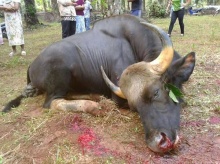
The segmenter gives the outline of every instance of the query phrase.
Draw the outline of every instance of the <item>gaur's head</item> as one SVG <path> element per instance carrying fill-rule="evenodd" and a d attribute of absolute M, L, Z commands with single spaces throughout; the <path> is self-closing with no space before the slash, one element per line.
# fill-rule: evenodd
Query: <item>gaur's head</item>
<path fill-rule="evenodd" d="M 172 44 L 167 34 L 155 26 L 145 23 L 146 26 L 156 32 L 162 40 L 163 48 L 159 56 L 155 60 L 148 62 L 143 61 L 129 66 L 124 70 L 120 78 L 119 83 L 119 87 L 115 86 L 107 77 L 102 68 L 103 77 L 107 84 L 112 90 L 115 94 L 127 100 L 130 108 L 134 110 L 138 111 L 139 114 L 144 127 L 146 139 L 147 144 L 150 149 L 155 152 L 166 152 L 172 150 L 178 142 L 179 139 L 178 132 L 180 124 L 180 113 L 181 105 L 173 100 L 169 95 L 169 90 L 166 86 L 167 82 L 180 88 L 183 82 L 187 81 L 193 70 L 195 61 L 195 54 L 193 53 L 187 55 L 186 57 L 177 59 L 178 60 L 173 61 L 174 50 L 173 49 Z"/>

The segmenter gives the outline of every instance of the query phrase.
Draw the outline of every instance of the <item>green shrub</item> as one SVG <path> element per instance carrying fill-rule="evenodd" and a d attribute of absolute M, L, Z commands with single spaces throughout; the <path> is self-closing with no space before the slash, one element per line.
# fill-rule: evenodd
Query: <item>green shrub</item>
<path fill-rule="evenodd" d="M 160 3 L 159 5 L 159 2 L 155 0 L 156 1 L 151 2 L 149 5 L 149 17 L 154 17 L 161 18 L 165 17 L 166 12 L 164 6 L 163 7 Z"/>

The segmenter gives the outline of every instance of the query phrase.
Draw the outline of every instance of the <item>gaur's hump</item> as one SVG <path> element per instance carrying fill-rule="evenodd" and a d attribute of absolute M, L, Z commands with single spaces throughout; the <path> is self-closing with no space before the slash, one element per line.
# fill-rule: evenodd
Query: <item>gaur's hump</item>
<path fill-rule="evenodd" d="M 111 27 L 116 27 L 121 24 L 121 25 L 126 23 L 127 25 L 132 22 L 136 23 L 145 21 L 144 19 L 128 14 L 125 14 L 121 15 L 117 15 L 106 18 L 101 19 L 95 22 L 93 29 L 99 29 L 104 26 L 106 25 L 106 27 L 104 28 Z"/>
<path fill-rule="evenodd" d="M 92 30 L 95 31 L 102 31 L 103 33 L 107 33 L 112 37 L 115 35 L 121 34 L 128 29 L 134 29 L 140 24 L 141 27 L 142 25 L 141 26 L 140 22 L 146 22 L 145 20 L 135 16 L 128 14 L 124 14 L 122 15 L 112 16 L 108 18 L 102 19 L 96 22 L 94 25 Z"/>

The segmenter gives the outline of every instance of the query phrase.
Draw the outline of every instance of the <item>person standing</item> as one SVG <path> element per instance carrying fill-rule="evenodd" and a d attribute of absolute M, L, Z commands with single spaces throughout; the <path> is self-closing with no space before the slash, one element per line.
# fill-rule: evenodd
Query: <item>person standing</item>
<path fill-rule="evenodd" d="M 12 52 L 9 53 L 10 58 L 11 57 L 17 54 L 17 51 L 16 46 L 21 46 L 21 55 L 25 56 L 26 54 L 25 50 L 24 49 L 24 37 L 23 32 L 22 19 L 20 11 L 20 5 L 21 1 L 19 0 L 12 0 L 8 1 L 4 1 L 2 6 L 0 6 L 0 10 L 3 10 L 4 12 L 5 22 L 9 44 L 12 48 Z"/>
<path fill-rule="evenodd" d="M 80 33 L 86 31 L 85 24 L 84 16 L 84 12 L 83 12 L 85 7 L 84 6 L 84 0 L 79 0 L 77 1 L 76 12 L 76 16 L 77 14 L 76 19 L 76 33 Z"/>
<path fill-rule="evenodd" d="M 90 13 L 92 10 L 91 2 L 88 0 L 86 0 L 84 6 L 85 7 L 84 10 L 84 15 L 85 23 L 86 31 L 90 30 Z"/>
<path fill-rule="evenodd" d="M 57 0 L 59 10 L 61 18 L 62 34 L 62 39 L 63 39 L 70 36 L 75 34 L 76 28 L 76 16 L 75 5 L 76 7 L 77 3 L 73 2 L 70 0 Z"/>
<path fill-rule="evenodd" d="M 142 0 L 129 0 L 127 1 L 132 3 L 131 6 L 131 14 L 136 16 L 141 17 L 142 11 Z"/>
<path fill-rule="evenodd" d="M 3 45 L 4 44 L 3 39 L 2 30 L 0 28 L 0 45 Z"/>
<path fill-rule="evenodd" d="M 170 0 L 172 1 L 168 4 L 172 4 L 172 10 L 173 10 L 171 15 L 171 19 L 168 31 L 168 35 L 171 36 L 171 33 L 172 31 L 177 18 L 178 18 L 181 34 L 181 36 L 184 36 L 184 25 L 183 21 L 184 17 L 184 12 L 185 14 L 184 8 L 190 4 L 191 2 L 191 0 L 187 0 L 187 2 L 185 3 L 183 3 L 183 0 Z"/>
<path fill-rule="evenodd" d="M 3 38 L 2 29 L 0 29 L 0 45 L 3 45 L 4 43 Z M 0 6 L 3 6 L 3 4 L 2 0 L 0 0 Z"/>

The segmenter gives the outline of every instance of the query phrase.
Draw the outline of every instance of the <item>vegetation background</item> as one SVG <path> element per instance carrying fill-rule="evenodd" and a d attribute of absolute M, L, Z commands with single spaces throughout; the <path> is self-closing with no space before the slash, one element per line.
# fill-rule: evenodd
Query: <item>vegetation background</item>
<path fill-rule="evenodd" d="M 183 56 L 192 51 L 196 51 L 196 64 L 195 69 L 190 79 L 184 86 L 185 99 L 187 103 L 183 109 L 181 115 L 181 143 L 174 151 L 164 155 L 152 153 L 146 146 L 143 129 L 138 114 L 130 111 L 119 109 L 109 100 L 103 99 L 102 101 L 110 111 L 105 117 L 96 117 L 83 113 L 70 113 L 45 109 L 41 108 L 44 100 L 44 95 L 33 98 L 28 98 L 24 100 L 20 106 L 9 113 L 0 115 L 0 164 L 12 164 L 17 163 L 25 164 L 29 163 L 62 164 L 72 163 L 117 164 L 127 163 L 132 164 L 161 163 L 220 163 L 220 72 L 220 29 L 220 15 L 214 16 L 210 15 L 200 16 L 192 16 L 186 15 L 184 20 L 186 31 L 184 38 L 180 36 L 178 22 L 174 27 L 171 39 L 172 39 L 174 48 Z M 6 39 L 3 40 L 5 44 L 0 46 L 0 109 L 2 109 L 7 102 L 20 94 L 22 90 L 26 85 L 26 74 L 28 66 L 44 48 L 57 41 L 61 40 L 61 26 L 59 22 L 47 23 L 39 18 L 39 22 L 45 24 L 36 28 L 25 28 L 25 44 L 27 53 L 26 57 L 18 55 L 11 58 L 7 55 L 11 50 Z M 150 22 L 156 24 L 167 32 L 170 18 L 151 18 Z"/>
<path fill-rule="evenodd" d="M 24 17 L 24 21 L 26 26 L 30 28 L 32 26 L 41 24 L 40 23 L 38 17 L 41 16 L 48 21 L 59 21 L 59 13 L 57 4 L 57 0 L 21 0 L 22 5 L 21 6 L 21 10 Z M 93 12 L 92 13 L 95 20 L 97 16 L 102 18 L 108 16 L 120 14 L 127 13 L 131 10 L 131 3 L 128 3 L 127 0 L 91 0 L 93 8 Z M 167 5 L 170 0 L 143 0 L 143 4 L 142 9 L 143 13 L 143 17 L 164 17 L 170 14 L 166 13 Z M 194 6 L 194 8 L 202 8 L 208 5 L 220 5 L 220 0 L 191 0 L 191 6 Z M 0 11 L 0 17 L 3 17 L 3 12 Z M 211 14 L 213 14 L 213 11 L 211 11 Z"/>

